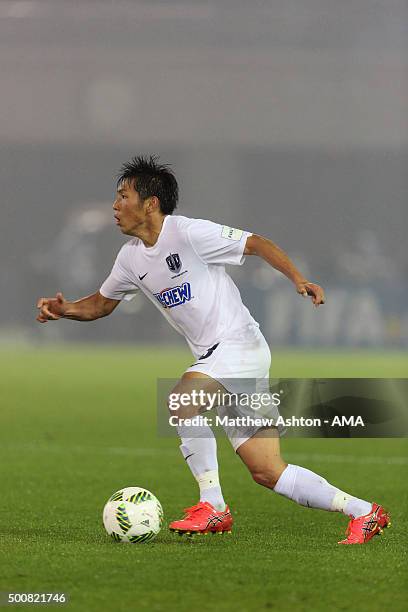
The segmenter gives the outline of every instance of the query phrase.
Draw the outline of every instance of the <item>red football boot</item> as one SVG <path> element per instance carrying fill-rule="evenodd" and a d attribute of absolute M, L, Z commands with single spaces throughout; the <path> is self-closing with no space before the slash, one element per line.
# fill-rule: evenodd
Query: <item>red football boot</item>
<path fill-rule="evenodd" d="M 218 511 L 208 502 L 201 502 L 184 510 L 185 514 L 182 520 L 174 521 L 169 525 L 169 529 L 180 534 L 195 535 L 213 533 L 218 533 L 231 532 L 233 521 L 228 505 L 224 511 Z"/>
<path fill-rule="evenodd" d="M 385 511 L 383 507 L 377 504 L 373 503 L 371 512 L 366 515 L 350 520 L 346 532 L 347 538 L 337 543 L 340 544 L 363 544 L 367 542 L 376 535 L 381 535 L 383 532 L 383 528 L 391 527 L 390 515 Z"/>

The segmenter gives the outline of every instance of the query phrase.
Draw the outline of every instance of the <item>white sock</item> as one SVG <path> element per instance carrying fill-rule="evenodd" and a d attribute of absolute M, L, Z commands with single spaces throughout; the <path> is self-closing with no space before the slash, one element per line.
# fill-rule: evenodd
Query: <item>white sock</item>
<path fill-rule="evenodd" d="M 298 466 L 289 464 L 283 472 L 280 477 L 274 488 L 275 492 L 288 498 L 303 506 L 325 510 L 341 512 L 354 518 L 368 514 L 371 510 L 372 504 L 368 502 L 349 495 L 328 483 L 324 478 L 305 468 Z"/>
<path fill-rule="evenodd" d="M 222 493 L 219 481 L 216 442 L 213 432 L 209 426 L 192 427 L 180 426 L 177 429 L 182 442 L 180 449 L 184 457 L 199 485 L 200 491 L 200 501 L 208 502 L 220 511 L 224 510 L 226 506 Z"/>

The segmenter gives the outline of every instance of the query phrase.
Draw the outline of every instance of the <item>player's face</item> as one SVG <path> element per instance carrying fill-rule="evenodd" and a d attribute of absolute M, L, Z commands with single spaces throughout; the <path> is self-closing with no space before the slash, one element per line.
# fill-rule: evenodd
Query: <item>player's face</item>
<path fill-rule="evenodd" d="M 114 218 L 122 233 L 129 235 L 136 235 L 137 229 L 144 224 L 146 219 L 145 202 L 141 199 L 139 194 L 134 188 L 133 184 L 123 183 L 119 185 L 113 205 L 114 213 Z"/>

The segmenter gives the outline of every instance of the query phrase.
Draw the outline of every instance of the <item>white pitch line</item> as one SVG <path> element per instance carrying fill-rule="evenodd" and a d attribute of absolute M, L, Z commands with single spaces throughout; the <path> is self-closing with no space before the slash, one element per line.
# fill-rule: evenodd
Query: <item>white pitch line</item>
<path fill-rule="evenodd" d="M 109 454 L 114 455 L 151 456 L 168 455 L 173 454 L 174 450 L 166 448 L 162 449 L 157 448 L 119 447 L 106 447 L 79 445 L 61 446 L 55 446 L 51 444 L 41 443 L 29 443 L 24 444 L 0 445 L 0 450 L 15 450 L 23 452 L 42 452 L 56 454 L 85 454 L 105 455 Z"/>
<path fill-rule="evenodd" d="M 23 444 L 1 445 L 0 450 L 6 450 L 24 452 L 41 452 L 59 454 L 115 455 L 157 457 L 165 455 L 177 455 L 176 444 L 174 449 L 168 448 L 112 447 L 103 447 L 78 445 L 66 446 L 54 446 L 50 444 L 42 443 L 31 443 L 29 444 Z M 291 461 L 304 462 L 341 463 L 366 465 L 367 464 L 408 465 L 408 456 L 372 456 L 341 454 L 307 453 L 286 452 L 283 457 Z"/>
<path fill-rule="evenodd" d="M 388 456 L 384 457 L 378 456 L 364 456 L 346 455 L 303 453 L 292 453 L 284 453 L 284 458 L 288 457 L 297 461 L 310 461 L 315 462 L 338 463 L 367 464 L 377 464 L 400 465 L 408 465 L 408 457 L 404 456 Z"/>

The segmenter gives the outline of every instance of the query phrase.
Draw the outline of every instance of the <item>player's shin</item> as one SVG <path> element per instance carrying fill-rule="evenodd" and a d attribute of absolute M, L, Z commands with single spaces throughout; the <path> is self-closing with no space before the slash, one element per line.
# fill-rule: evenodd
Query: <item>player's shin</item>
<path fill-rule="evenodd" d="M 180 449 L 191 471 L 198 483 L 200 490 L 200 501 L 207 501 L 215 508 L 220 511 L 224 510 L 226 506 L 222 493 L 219 481 L 216 440 L 210 426 L 191 427 L 182 425 L 184 426 L 178 426 L 177 430 L 182 442 Z"/>
<path fill-rule="evenodd" d="M 291 499 L 301 505 L 308 507 L 320 509 L 328 511 L 337 511 L 354 518 L 368 514 L 371 510 L 372 504 L 368 502 L 349 495 L 328 483 L 324 478 L 313 472 L 305 468 L 298 466 L 289 464 L 281 475 L 273 490 L 277 493 Z"/>

